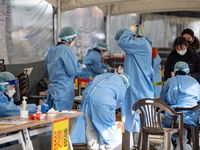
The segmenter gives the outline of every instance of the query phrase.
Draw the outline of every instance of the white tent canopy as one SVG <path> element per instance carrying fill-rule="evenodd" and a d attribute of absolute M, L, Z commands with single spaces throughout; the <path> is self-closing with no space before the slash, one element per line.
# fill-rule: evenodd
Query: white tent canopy
<path fill-rule="evenodd" d="M 126 14 L 135 13 L 149 13 L 156 12 L 177 11 L 200 11 L 200 0 L 45 0 L 50 3 L 55 7 L 58 8 L 58 33 L 60 32 L 61 28 L 61 13 L 67 11 L 72 10 L 78 8 L 83 8 L 87 7 L 98 6 L 106 15 L 107 13 L 106 42 L 109 46 L 110 44 L 110 17 L 113 16 Z"/>
<path fill-rule="evenodd" d="M 126 14 L 133 13 L 146 13 L 155 12 L 174 11 L 200 11 L 200 1 L 198 0 L 60 0 L 61 12 L 63 12 L 71 10 L 78 8 L 83 8 L 87 7 L 98 6 L 105 14 L 106 12 L 106 5 L 110 5 L 110 10 L 111 16 Z M 58 8 L 57 0 L 45 0 L 50 3 L 55 7 Z"/>

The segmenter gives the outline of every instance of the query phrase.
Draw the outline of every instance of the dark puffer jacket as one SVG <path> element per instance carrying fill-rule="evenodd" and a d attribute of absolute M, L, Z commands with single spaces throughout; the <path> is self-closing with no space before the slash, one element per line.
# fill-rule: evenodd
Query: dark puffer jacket
<path fill-rule="evenodd" d="M 200 57 L 194 49 L 190 48 L 188 48 L 186 54 L 182 56 L 177 53 L 176 50 L 172 50 L 172 51 L 169 55 L 165 64 L 165 69 L 164 73 L 165 79 L 166 80 L 171 77 L 171 72 L 175 71 L 174 70 L 174 67 L 175 63 L 179 61 L 183 61 L 187 63 L 188 63 L 188 64 L 190 68 L 190 75 L 193 77 L 200 83 Z"/>

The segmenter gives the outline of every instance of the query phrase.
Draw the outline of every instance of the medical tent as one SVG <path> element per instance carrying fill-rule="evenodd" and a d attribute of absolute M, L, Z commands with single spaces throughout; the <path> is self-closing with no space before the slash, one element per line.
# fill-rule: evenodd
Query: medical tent
<path fill-rule="evenodd" d="M 112 54 L 113 53 L 123 53 L 114 40 L 112 36 L 115 34 L 118 28 L 117 23 L 113 23 L 111 16 L 115 16 L 116 18 L 121 15 L 121 17 L 126 18 L 125 14 L 131 14 L 135 13 L 140 14 L 158 12 L 181 11 L 199 11 L 200 5 L 200 0 L 53 0 L 39 1 L 10 0 L 12 1 L 2 1 L 1 5 L 1 19 L 5 22 L 2 26 L 1 31 L 5 33 L 2 35 L 2 39 L 0 43 L 2 51 L 9 55 L 9 63 L 11 67 L 10 70 L 17 67 L 11 64 L 24 64 L 43 61 L 48 48 L 53 44 L 53 26 L 52 11 L 54 14 L 54 9 L 52 9 L 51 5 L 56 8 L 59 20 L 65 22 L 61 18 L 61 13 L 66 13 L 71 10 L 75 10 L 77 8 L 90 8 L 95 11 L 99 10 L 90 7 L 96 6 L 103 11 L 106 15 L 106 41 L 112 46 L 109 50 L 113 50 Z M 90 39 L 89 35 L 90 36 L 97 35 L 103 35 L 104 31 L 98 32 L 89 32 L 90 26 L 98 22 L 104 26 L 104 16 L 98 18 L 93 17 L 96 22 L 92 22 L 93 20 L 86 17 L 84 18 L 86 23 L 90 21 L 89 25 L 83 29 L 83 24 L 80 25 L 80 28 L 77 28 L 79 35 L 88 35 L 88 37 L 83 39 Z M 84 49 L 88 50 L 84 42 L 81 46 L 77 43 L 78 47 L 81 54 L 75 52 L 78 58 L 80 54 L 82 59 L 86 52 L 82 50 Z M 162 38 L 158 38 L 154 43 L 158 43 L 164 45 L 162 42 L 164 41 L 168 44 L 167 40 L 163 39 L 167 36 L 159 30 L 159 35 L 162 35 Z M 162 18 L 155 22 L 155 28 L 158 28 L 159 23 L 160 28 L 168 25 Z M 151 32 L 145 32 L 149 34 L 143 36 L 151 37 L 155 31 L 154 27 Z M 79 22 L 81 17 L 83 10 L 77 10 L 76 13 L 78 12 L 80 18 L 76 18 Z M 16 20 L 8 22 L 9 21 L 8 17 L 16 18 Z M 57 31 L 61 30 L 61 22 L 58 27 Z M 125 24 L 129 17 L 121 23 L 121 24 Z M 17 69 L 16 73 L 17 75 L 18 71 L 22 71 L 21 69 Z M 13 5 L 7 5 L 8 2 L 9 2 Z M 97 31 L 100 31 L 99 26 Z M 91 44 L 91 41 L 86 41 Z M 134 15 L 132 18 L 136 18 Z M 156 39 L 153 36 L 152 39 Z M 118 47 L 119 51 L 116 51 Z M 9 67 L 7 67 L 7 68 L 9 72 Z M 76 41 L 78 41 L 78 36 Z M 112 29 L 115 27 L 115 30 Z M 117 19 L 113 19 L 114 21 Z M 130 24 L 129 22 L 126 24 Z"/>
<path fill-rule="evenodd" d="M 95 6 L 99 7 L 106 15 L 107 13 L 107 20 L 106 41 L 110 46 L 110 16 L 125 15 L 123 14 L 138 13 L 136 14 L 145 13 L 161 12 L 178 11 L 200 11 L 200 1 L 198 0 L 45 0 L 50 3 L 51 3 L 53 7 L 58 8 L 58 29 L 57 31 L 59 32 L 61 28 L 61 16 L 60 18 L 61 13 L 67 11 L 72 10 L 78 8 L 83 8 Z"/>
<path fill-rule="evenodd" d="M 174 11 L 199 11 L 200 9 L 200 1 L 198 0 L 59 0 L 60 1 L 61 12 L 63 12 L 71 10 L 78 8 L 83 8 L 87 7 L 98 6 L 105 14 L 106 12 L 106 6 L 110 6 L 110 13 L 112 16 L 125 14 L 134 13 L 146 13 L 155 12 Z M 59 7 L 58 6 L 57 0 L 45 0 L 50 3 L 55 7 Z"/>

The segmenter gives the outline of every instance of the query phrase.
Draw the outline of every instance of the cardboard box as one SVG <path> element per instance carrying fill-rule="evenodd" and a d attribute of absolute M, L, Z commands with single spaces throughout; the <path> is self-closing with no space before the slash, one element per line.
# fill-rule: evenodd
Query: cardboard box
<path fill-rule="evenodd" d="M 44 96 L 44 93 L 46 96 L 48 92 L 44 91 L 39 92 L 39 95 Z"/>

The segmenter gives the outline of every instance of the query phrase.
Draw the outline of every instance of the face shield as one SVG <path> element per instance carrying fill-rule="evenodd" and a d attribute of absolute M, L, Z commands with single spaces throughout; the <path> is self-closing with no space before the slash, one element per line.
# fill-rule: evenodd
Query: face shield
<path fill-rule="evenodd" d="M 0 85 L 8 85 L 9 86 L 9 90 L 6 90 L 8 91 L 4 93 L 11 99 L 13 96 L 14 101 L 19 101 L 20 100 L 20 96 L 19 83 L 18 79 L 16 78 L 17 79 L 7 81 L 7 82 L 0 83 Z"/>

